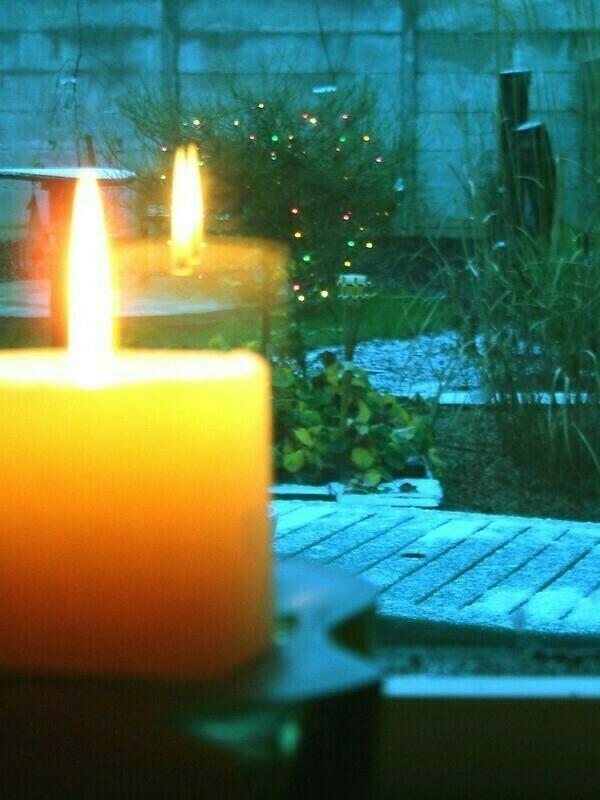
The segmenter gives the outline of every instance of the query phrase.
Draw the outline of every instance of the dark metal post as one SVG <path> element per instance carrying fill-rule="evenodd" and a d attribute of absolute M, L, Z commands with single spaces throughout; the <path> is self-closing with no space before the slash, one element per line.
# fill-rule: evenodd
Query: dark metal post
<path fill-rule="evenodd" d="M 521 202 L 520 213 L 520 223 L 523 228 L 530 231 L 543 247 L 549 244 L 553 225 L 556 193 L 556 172 L 549 135 L 545 126 L 539 122 L 530 122 L 518 126 L 515 131 L 517 173 L 516 178 Z"/>
<path fill-rule="evenodd" d="M 523 203 L 520 194 L 521 189 L 516 178 L 518 174 L 518 157 L 514 135 L 514 130 L 527 121 L 529 112 L 528 93 L 532 75 L 527 71 L 504 71 L 499 74 L 499 139 L 501 180 L 505 193 L 505 203 L 504 214 L 508 223 L 513 226 L 521 224 L 521 211 Z"/>

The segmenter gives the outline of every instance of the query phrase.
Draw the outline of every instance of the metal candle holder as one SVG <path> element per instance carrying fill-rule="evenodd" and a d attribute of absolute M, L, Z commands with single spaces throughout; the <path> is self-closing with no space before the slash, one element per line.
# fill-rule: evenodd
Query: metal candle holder
<path fill-rule="evenodd" d="M 359 579 L 331 569 L 290 560 L 276 567 L 277 624 L 272 648 L 257 661 L 218 680 L 199 684 L 74 676 L 41 676 L 19 673 L 3 674 L 0 721 L 2 792 L 3 800 L 40 800 L 55 797 L 67 800 L 193 800 L 198 798 L 284 800 L 370 797 L 380 682 L 378 672 L 369 659 L 375 604 L 375 590 Z"/>

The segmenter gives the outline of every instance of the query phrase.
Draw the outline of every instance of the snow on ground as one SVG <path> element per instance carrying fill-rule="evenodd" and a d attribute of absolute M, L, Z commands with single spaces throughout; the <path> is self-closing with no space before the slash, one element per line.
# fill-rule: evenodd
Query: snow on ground
<path fill-rule="evenodd" d="M 414 396 L 433 397 L 450 390 L 474 390 L 482 384 L 477 367 L 467 355 L 456 332 L 446 332 L 438 335 L 425 335 L 409 340 L 375 340 L 359 343 L 355 351 L 354 364 L 366 371 L 373 387 L 382 392 L 389 392 L 399 396 Z M 308 356 L 309 368 L 318 364 L 320 351 L 315 351 Z M 329 349 L 343 361 L 343 347 Z"/>

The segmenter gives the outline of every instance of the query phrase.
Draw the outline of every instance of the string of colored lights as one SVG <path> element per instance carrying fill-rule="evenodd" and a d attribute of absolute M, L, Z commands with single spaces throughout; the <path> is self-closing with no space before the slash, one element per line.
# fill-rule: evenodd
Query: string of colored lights
<path fill-rule="evenodd" d="M 273 226 L 279 236 L 287 227 L 298 278 L 293 283 L 296 297 L 302 302 L 306 297 L 300 275 L 309 276 L 315 280 L 314 290 L 323 298 L 329 297 L 332 282 L 340 272 L 356 270 L 359 252 L 370 251 L 377 245 L 373 234 L 386 223 L 392 212 L 390 207 L 374 207 L 362 186 L 377 181 L 376 177 L 364 177 L 365 171 L 376 170 L 387 160 L 383 150 L 379 148 L 371 132 L 358 130 L 351 113 L 340 111 L 329 117 L 307 111 L 302 111 L 285 119 L 283 114 L 267 114 L 270 105 L 263 100 L 222 122 L 223 131 L 228 138 L 250 150 L 244 151 L 256 159 L 266 159 L 262 171 L 257 172 L 255 180 L 274 180 L 274 188 L 287 200 L 287 222 L 273 219 Z M 303 160 L 318 162 L 324 174 L 337 184 L 337 195 L 326 209 L 310 186 L 302 185 L 294 193 L 294 182 L 287 180 L 286 168 L 302 165 Z M 188 138 L 198 143 L 200 165 L 210 162 L 210 142 L 206 141 L 200 114 L 183 123 Z M 329 249 L 334 252 L 334 263 L 324 269 L 324 240 L 336 239 L 336 246 Z M 161 150 L 168 153 L 172 147 L 163 143 Z M 250 181 L 244 187 L 249 192 L 254 188 Z M 267 162 L 274 166 L 275 173 L 269 172 Z"/>

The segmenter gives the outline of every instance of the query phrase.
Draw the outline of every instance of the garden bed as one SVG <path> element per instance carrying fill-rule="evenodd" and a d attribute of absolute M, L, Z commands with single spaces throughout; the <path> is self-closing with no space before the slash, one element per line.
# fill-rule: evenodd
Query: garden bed
<path fill-rule="evenodd" d="M 504 452 L 494 424 L 493 413 L 489 407 L 482 406 L 466 407 L 439 407 L 435 424 L 436 446 L 445 464 L 441 478 L 444 493 L 442 507 L 446 509 L 487 513 L 600 522 L 600 491 L 598 474 L 592 473 L 578 482 L 559 482 L 540 475 L 536 464 L 517 466 Z"/>

